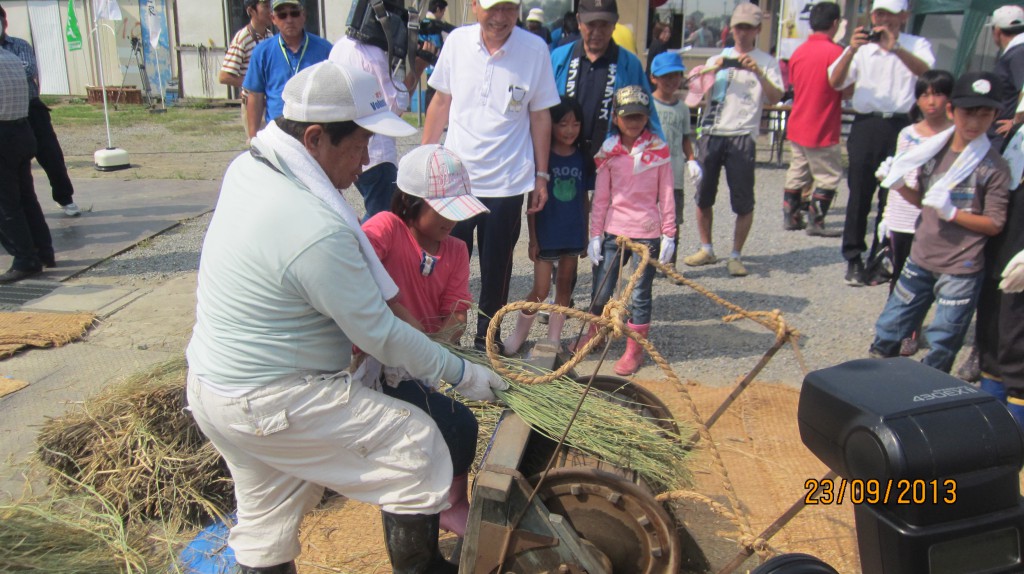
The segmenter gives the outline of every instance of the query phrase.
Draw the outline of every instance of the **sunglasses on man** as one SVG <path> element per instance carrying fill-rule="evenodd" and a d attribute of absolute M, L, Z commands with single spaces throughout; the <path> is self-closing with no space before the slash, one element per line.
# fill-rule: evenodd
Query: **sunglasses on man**
<path fill-rule="evenodd" d="M 301 9 L 295 9 L 287 11 L 283 10 L 274 12 L 275 16 L 280 20 L 285 20 L 289 18 L 299 18 L 302 14 Z"/>

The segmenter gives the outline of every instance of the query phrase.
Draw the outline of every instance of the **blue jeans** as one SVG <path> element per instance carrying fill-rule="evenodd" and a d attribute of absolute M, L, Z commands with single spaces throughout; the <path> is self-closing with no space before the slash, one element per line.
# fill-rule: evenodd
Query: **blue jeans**
<path fill-rule="evenodd" d="M 363 221 L 367 220 L 379 212 L 388 211 L 396 188 L 397 174 L 397 165 L 385 162 L 376 165 L 360 175 L 355 185 L 363 198 L 366 212 Z"/>
<path fill-rule="evenodd" d="M 936 306 L 934 319 L 923 332 L 931 351 L 921 360 L 925 364 L 948 373 L 962 345 L 976 307 L 982 276 L 981 272 L 965 275 L 957 275 L 934 273 L 924 269 L 908 258 L 897 283 L 876 323 L 876 337 L 871 346 L 873 352 L 890 357 L 898 356 L 901 341 L 909 336 L 923 321 L 933 302 Z"/>
<path fill-rule="evenodd" d="M 590 312 L 600 315 L 615 290 L 619 275 L 619 247 L 616 243 L 617 235 L 605 234 L 602 246 L 603 261 L 594 269 L 593 288 L 596 294 Z M 645 269 L 641 279 L 631 293 L 630 321 L 636 325 L 646 325 L 650 323 L 652 308 L 652 287 L 656 269 L 648 264 Z M 631 239 L 637 243 L 648 245 L 651 259 L 657 259 L 660 249 L 660 238 L 655 239 Z M 627 275 L 623 281 L 623 288 L 640 260 L 640 256 L 633 259 L 631 250 L 626 249 L 625 254 L 625 263 L 632 261 L 632 264 L 624 267 L 628 268 Z"/>

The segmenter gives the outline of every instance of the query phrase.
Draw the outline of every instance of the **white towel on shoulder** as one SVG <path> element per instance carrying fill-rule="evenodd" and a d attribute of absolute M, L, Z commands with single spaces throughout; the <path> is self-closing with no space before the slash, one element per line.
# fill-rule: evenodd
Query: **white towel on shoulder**
<path fill-rule="evenodd" d="M 302 143 L 279 128 L 274 122 L 271 122 L 252 139 L 252 145 L 265 156 L 276 155 L 280 165 L 287 171 L 286 175 L 296 180 L 312 194 L 326 204 L 341 217 L 357 236 L 363 257 L 386 302 L 398 295 L 398 288 L 380 261 L 367 237 L 361 228 L 358 217 L 352 208 L 347 203 L 339 190 L 333 185 L 324 171 L 308 152 Z"/>
<path fill-rule="evenodd" d="M 970 142 L 959 155 L 945 174 L 937 181 L 931 183 L 925 194 L 934 197 L 947 196 L 953 188 L 973 172 L 991 148 L 988 138 L 983 135 Z M 921 166 L 938 154 L 952 137 L 955 128 L 951 127 L 928 139 L 917 146 L 897 155 L 894 159 L 888 174 L 881 185 L 889 189 L 911 171 Z"/>

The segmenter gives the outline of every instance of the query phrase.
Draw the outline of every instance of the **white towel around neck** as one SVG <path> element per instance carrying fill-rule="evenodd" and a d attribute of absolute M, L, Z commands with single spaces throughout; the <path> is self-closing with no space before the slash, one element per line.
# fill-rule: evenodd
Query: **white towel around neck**
<path fill-rule="evenodd" d="M 281 130 L 274 122 L 271 122 L 252 139 L 252 144 L 262 154 L 269 157 L 271 153 L 275 155 L 281 165 L 286 171 L 285 175 L 294 178 L 313 195 L 326 204 L 343 219 L 356 235 L 360 246 L 362 255 L 385 300 L 390 300 L 397 296 L 399 289 L 381 263 L 367 237 L 361 228 L 358 217 L 352 208 L 347 203 L 341 193 L 331 182 L 321 167 L 310 155 L 301 142 Z"/>
<path fill-rule="evenodd" d="M 986 136 L 982 135 L 970 142 L 955 160 L 948 170 L 938 181 L 932 182 L 927 191 L 930 196 L 948 195 L 954 187 L 972 173 L 991 148 L 991 144 Z M 888 174 L 881 185 L 888 188 L 900 180 L 908 173 L 935 157 L 951 139 L 955 128 L 951 127 L 922 142 L 917 146 L 897 155 L 894 159 Z"/>

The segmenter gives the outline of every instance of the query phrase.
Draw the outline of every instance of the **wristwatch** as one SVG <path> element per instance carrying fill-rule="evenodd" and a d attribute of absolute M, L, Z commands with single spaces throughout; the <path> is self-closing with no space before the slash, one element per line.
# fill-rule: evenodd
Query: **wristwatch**
<path fill-rule="evenodd" d="M 898 51 L 902 49 L 902 47 L 899 42 L 895 42 L 890 51 L 894 54 Z"/>
<path fill-rule="evenodd" d="M 544 171 L 536 171 L 535 176 L 541 178 L 545 179 L 546 181 L 550 181 L 551 177 L 549 173 Z"/>

